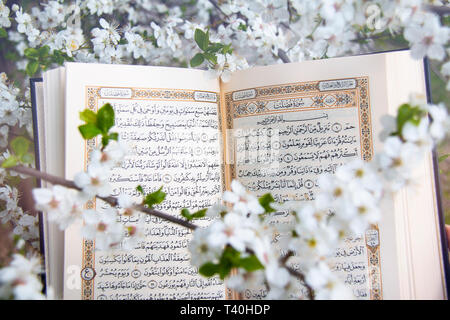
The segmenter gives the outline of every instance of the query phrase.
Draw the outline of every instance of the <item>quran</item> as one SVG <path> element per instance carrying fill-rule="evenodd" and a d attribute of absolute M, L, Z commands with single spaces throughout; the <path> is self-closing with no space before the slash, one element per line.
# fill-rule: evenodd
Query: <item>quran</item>
<path fill-rule="evenodd" d="M 86 169 L 89 163 L 89 153 L 95 146 L 96 140 L 84 141 L 78 132 L 79 112 L 87 108 L 95 111 L 107 102 L 113 106 L 116 116 L 115 129 L 133 150 L 120 167 L 113 170 L 110 180 L 114 188 L 113 195 L 124 193 L 137 196 L 135 187 L 139 184 L 151 192 L 162 186 L 168 197 L 157 209 L 176 215 L 184 208 L 199 210 L 213 205 L 236 178 L 256 196 L 271 192 L 277 201 L 314 199 L 320 173 L 332 173 L 341 165 L 355 158 L 370 161 L 382 147 L 379 135 L 382 129 L 380 119 L 385 114 L 395 115 L 398 107 L 408 100 L 410 93 L 427 94 L 426 65 L 421 61 L 411 60 L 409 50 L 384 53 L 257 67 L 235 72 L 228 83 L 208 78 L 203 70 L 161 67 L 68 63 L 63 67 L 44 72 L 43 79 L 32 79 L 32 88 L 37 164 L 40 170 L 72 180 L 75 174 Z M 151 216 L 146 218 L 146 239 L 133 250 L 98 251 L 94 242 L 81 238 L 80 225 L 72 225 L 64 232 L 43 217 L 42 222 L 47 287 L 52 287 L 59 299 L 264 299 L 263 290 L 248 290 L 240 296 L 228 290 L 220 278 L 202 278 L 191 264 L 187 247 L 191 235 L 189 230 Z M 383 220 L 362 234 L 345 242 L 330 259 L 333 268 L 359 299 L 446 299 L 448 294 L 448 256 L 436 172 L 436 158 L 431 152 L 415 172 L 420 184 L 403 189 L 388 203 L 382 203 Z M 252 139 L 262 133 L 271 138 L 269 153 L 265 144 Z M 87 206 L 101 210 L 106 206 L 100 200 L 91 200 Z M 198 223 L 209 223 L 206 218 Z"/>

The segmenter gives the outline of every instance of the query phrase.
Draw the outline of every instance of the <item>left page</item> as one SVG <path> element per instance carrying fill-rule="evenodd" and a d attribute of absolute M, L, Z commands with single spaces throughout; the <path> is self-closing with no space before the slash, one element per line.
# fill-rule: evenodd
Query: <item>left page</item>
<path fill-rule="evenodd" d="M 115 130 L 130 147 L 131 151 L 120 168 L 113 169 L 110 180 L 114 188 L 113 195 L 127 193 L 140 199 L 135 187 L 140 184 L 148 194 L 162 187 L 167 194 L 165 202 L 155 208 L 174 215 L 179 215 L 182 208 L 188 208 L 195 211 L 212 205 L 219 199 L 223 190 L 223 181 L 219 140 L 219 82 L 207 79 L 203 71 L 173 68 L 67 63 L 66 68 L 66 177 L 71 180 L 76 173 L 86 169 L 89 163 L 89 153 L 95 146 L 96 141 L 84 141 L 78 132 L 79 112 L 86 108 L 94 111 L 109 102 L 113 107 L 116 115 Z M 146 216 L 146 239 L 131 251 L 119 250 L 104 252 L 95 249 L 95 242 L 81 238 L 79 225 L 71 226 L 65 233 L 65 244 L 64 299 L 225 299 L 225 286 L 219 278 L 208 279 L 201 277 L 190 263 L 190 256 L 187 246 L 192 233 L 187 229 L 151 216 Z M 107 206 L 100 200 L 88 202 L 88 206 L 102 211 Z M 123 216 L 121 222 L 128 223 Z M 199 223 L 209 223 L 206 219 Z"/>

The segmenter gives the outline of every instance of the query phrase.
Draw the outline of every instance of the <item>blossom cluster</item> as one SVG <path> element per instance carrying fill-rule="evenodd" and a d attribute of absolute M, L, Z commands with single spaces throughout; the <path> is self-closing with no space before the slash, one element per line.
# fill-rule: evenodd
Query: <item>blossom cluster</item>
<path fill-rule="evenodd" d="M 190 244 L 192 263 L 201 269 L 211 263 L 220 263 L 225 249 L 231 247 L 245 256 L 255 254 L 264 269 L 250 272 L 244 268 L 239 268 L 236 274 L 227 278 L 227 286 L 243 293 L 247 288 L 262 287 L 269 289 L 268 298 L 305 298 L 305 292 L 302 286 L 306 284 L 314 290 L 316 299 L 339 299 L 352 298 L 353 294 L 337 275 L 331 271 L 331 266 L 327 264 L 327 259 L 333 255 L 337 247 L 343 244 L 344 239 L 362 234 L 372 225 L 378 223 L 381 218 L 380 204 L 387 195 L 415 182 L 411 172 L 431 149 L 433 144 L 441 140 L 450 129 L 450 120 L 444 105 L 427 104 L 423 97 L 413 95 L 410 102 L 401 107 L 416 111 L 420 118 L 415 118 L 411 115 L 402 125 L 386 126 L 383 133 L 384 149 L 373 162 L 367 162 L 357 159 L 339 167 L 334 175 L 326 174 L 319 177 L 319 190 L 314 201 L 289 201 L 282 203 L 271 202 L 268 208 L 264 208 L 255 196 L 247 192 L 243 186 L 236 180 L 231 183 L 232 191 L 226 191 L 222 198 L 230 206 L 216 205 L 208 210 L 207 215 L 222 217 L 207 227 L 194 231 L 194 237 Z M 305 276 L 303 283 L 288 270 L 289 260 L 288 252 L 294 254 L 299 262 L 297 266 Z M 292 219 L 289 223 L 277 224 L 271 223 L 270 211 L 289 212 Z M 398 116 L 385 119 L 386 124 L 397 123 Z M 279 235 L 277 249 L 273 244 L 275 237 Z"/>
<path fill-rule="evenodd" d="M 87 202 L 95 197 L 109 197 L 112 191 L 109 179 L 112 168 L 121 162 L 128 150 L 122 142 L 112 141 L 102 150 L 98 149 L 92 152 L 90 163 L 86 172 L 80 172 L 74 176 L 75 185 L 82 191 L 73 190 L 57 184 L 51 188 L 34 188 L 33 193 L 36 204 L 36 209 L 47 213 L 49 221 L 57 223 L 62 231 L 78 220 L 83 220 L 82 236 L 88 239 L 95 240 L 96 246 L 99 250 L 107 250 L 120 246 L 132 249 L 142 235 L 141 213 L 134 209 L 134 203 L 129 195 L 121 194 L 118 199 L 118 208 L 111 207 L 105 210 L 87 209 Z M 124 225 L 118 221 L 119 213 L 128 216 L 135 223 Z"/>
<path fill-rule="evenodd" d="M 13 259 L 9 266 L 0 269 L 0 298 L 11 298 L 19 300 L 41 300 L 47 298 L 42 293 L 43 286 L 40 278 L 39 277 L 42 267 L 40 258 L 36 256 L 32 256 L 28 258 L 20 254 L 14 254 Z"/>
<path fill-rule="evenodd" d="M 251 65 L 271 64 L 281 62 L 280 49 L 292 61 L 332 57 L 371 51 L 376 47 L 374 39 L 378 37 L 388 37 L 402 36 L 410 45 L 413 57 L 419 59 L 425 56 L 441 61 L 448 60 L 447 47 L 449 28 L 442 25 L 438 15 L 426 9 L 428 4 L 439 5 L 441 1 L 403 0 L 380 0 L 368 1 L 346 0 L 323 0 L 319 1 L 297 0 L 263 0 L 247 1 L 241 0 L 188 2 L 95 0 L 61 2 L 53 0 L 45 4 L 35 6 L 27 10 L 14 4 L 10 10 L 2 1 L 0 8 L 0 26 L 8 28 L 8 39 L 14 46 L 20 58 L 17 62 L 18 69 L 25 71 L 27 63 L 25 49 L 48 46 L 51 54 L 58 51 L 77 61 L 90 62 L 186 66 L 196 49 L 192 40 L 195 29 L 210 30 L 212 42 L 230 44 L 235 50 L 230 57 L 218 56 L 217 66 L 208 66 L 219 75 L 224 66 L 231 71 Z M 442 74 L 448 77 L 449 62 L 442 67 Z"/>
<path fill-rule="evenodd" d="M 7 149 L 9 141 L 9 135 L 14 128 L 23 130 L 27 135 L 32 136 L 31 113 L 26 102 L 27 97 L 22 97 L 19 89 L 10 82 L 6 74 L 3 71 L 0 76 L 0 161 L 7 159 L 10 155 Z M 13 231 L 14 235 L 19 235 L 30 243 L 34 248 L 38 248 L 38 220 L 36 216 L 24 212 L 18 204 L 19 200 L 19 192 L 17 186 L 7 182 L 21 176 L 13 172 L 7 172 L 4 168 L 0 168 L 0 221 L 4 224 L 11 222 L 14 226 Z M 7 7 L 0 7 L 1 12 L 7 12 Z M 6 22 L 0 22 L 3 26 L 8 25 Z"/>

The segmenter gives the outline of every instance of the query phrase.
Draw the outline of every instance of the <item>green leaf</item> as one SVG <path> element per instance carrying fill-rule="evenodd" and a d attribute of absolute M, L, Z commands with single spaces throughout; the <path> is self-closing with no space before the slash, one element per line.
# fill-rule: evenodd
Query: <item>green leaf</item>
<path fill-rule="evenodd" d="M 211 277 L 215 275 L 219 270 L 218 265 L 210 262 L 203 264 L 199 269 L 199 273 L 204 276 L 207 277 Z"/>
<path fill-rule="evenodd" d="M 234 267 L 238 267 L 239 265 L 240 256 L 240 252 L 229 246 L 227 247 L 226 247 L 220 259 L 218 267 L 219 267 L 218 273 L 221 279 L 223 279 L 230 273 L 233 268 Z"/>
<path fill-rule="evenodd" d="M 38 50 L 34 48 L 28 48 L 24 50 L 24 56 L 30 59 L 38 59 L 39 55 Z"/>
<path fill-rule="evenodd" d="M 46 45 L 38 49 L 38 51 L 39 57 L 43 58 L 47 57 L 50 51 L 50 47 Z"/>
<path fill-rule="evenodd" d="M 101 144 L 102 142 L 102 147 L 104 148 L 108 145 L 109 141 L 109 136 L 105 135 L 103 135 L 102 137 Z"/>
<path fill-rule="evenodd" d="M 194 39 L 197 44 L 201 50 L 206 51 L 208 47 L 209 43 L 209 35 L 208 31 L 207 33 L 204 32 L 200 29 L 196 29 L 194 35 Z"/>
<path fill-rule="evenodd" d="M 38 71 L 39 67 L 39 62 L 37 61 L 31 61 L 27 64 L 26 69 L 26 71 L 27 75 L 32 76 Z"/>
<path fill-rule="evenodd" d="M 20 156 L 20 160 L 22 163 L 31 164 L 35 162 L 34 159 L 34 158 L 33 154 L 29 153 L 26 154 L 24 154 L 21 158 Z"/>
<path fill-rule="evenodd" d="M 191 67 L 196 67 L 200 65 L 204 62 L 204 55 L 202 53 L 198 53 L 191 59 L 190 63 Z"/>
<path fill-rule="evenodd" d="M 275 201 L 273 197 L 270 193 L 267 193 L 260 197 L 258 200 L 261 205 L 265 210 L 266 214 L 267 213 L 275 212 L 276 210 L 271 207 L 270 204 L 271 203 Z"/>
<path fill-rule="evenodd" d="M 114 110 L 112 106 L 108 103 L 107 103 L 100 108 L 97 113 L 97 125 L 98 129 L 100 129 L 102 133 L 107 134 L 109 130 L 114 124 L 115 119 Z"/>
<path fill-rule="evenodd" d="M 10 157 L 4 160 L 2 164 L 2 168 L 8 168 L 16 166 L 18 161 L 16 156 L 10 156 Z"/>
<path fill-rule="evenodd" d="M 420 107 L 414 106 L 414 107 L 408 104 L 404 104 L 399 107 L 397 115 L 397 133 L 401 135 L 403 127 L 406 123 L 406 122 L 410 122 L 415 125 L 419 125 L 421 119 L 424 115 L 426 113 L 419 108 Z"/>
<path fill-rule="evenodd" d="M 241 253 L 233 248 L 229 246 L 224 249 L 218 264 L 210 263 L 212 262 L 206 263 L 199 268 L 199 273 L 205 276 L 210 277 L 218 274 L 222 280 L 227 276 L 228 276 L 233 268 L 244 268 L 247 272 L 251 272 L 265 268 L 254 254 L 244 258 L 240 257 Z"/>
<path fill-rule="evenodd" d="M 219 277 L 223 280 L 230 273 L 233 267 L 233 265 L 228 261 L 223 262 L 225 263 L 220 263 L 219 266 L 219 271 L 218 269 Z"/>
<path fill-rule="evenodd" d="M 224 47 L 224 45 L 220 43 L 216 43 L 212 44 L 212 45 L 208 47 L 207 52 L 212 53 L 216 53 L 223 49 Z"/>
<path fill-rule="evenodd" d="M 162 187 L 163 189 L 162 185 L 158 190 L 152 193 L 146 195 L 144 200 L 144 204 L 145 204 L 149 207 L 151 207 L 156 204 L 163 202 L 166 196 L 166 193 L 162 191 Z"/>
<path fill-rule="evenodd" d="M 197 219 L 201 218 L 205 216 L 208 208 L 202 209 L 192 214 L 190 212 L 188 209 L 185 208 L 181 210 L 181 215 L 187 219 L 189 221 L 194 220 L 192 219 Z"/>
<path fill-rule="evenodd" d="M 95 124 L 89 123 L 88 124 L 82 125 L 81 124 L 78 128 L 83 138 L 86 139 L 86 140 L 91 139 L 102 133 L 97 127 Z"/>
<path fill-rule="evenodd" d="M 204 53 L 204 55 L 205 59 L 206 59 L 215 65 L 217 64 L 217 56 L 215 54 L 211 53 Z"/>
<path fill-rule="evenodd" d="M 29 140 L 23 137 L 20 136 L 13 139 L 10 144 L 13 152 L 19 158 L 25 155 L 28 151 L 29 147 L 31 143 Z"/>
<path fill-rule="evenodd" d="M 119 136 L 118 133 L 110 133 L 109 135 L 109 139 L 113 140 L 118 141 Z"/>
<path fill-rule="evenodd" d="M 247 31 L 247 26 L 244 24 L 240 23 L 239 27 L 238 25 L 238 30 L 245 31 Z"/>
<path fill-rule="evenodd" d="M 136 188 L 136 190 L 142 194 L 142 195 L 146 195 L 145 194 L 143 187 L 140 185 L 139 184 Z"/>
<path fill-rule="evenodd" d="M 52 57 L 51 57 L 53 62 L 57 63 L 58 65 L 62 65 L 64 61 L 64 57 L 61 51 L 57 50 L 54 50 L 53 53 Z"/>
<path fill-rule="evenodd" d="M 256 256 L 256 255 L 253 254 L 245 258 L 241 258 L 239 263 L 239 267 L 241 267 L 245 269 L 246 271 L 251 272 L 262 269 L 264 269 L 264 267 Z"/>
<path fill-rule="evenodd" d="M 91 110 L 89 109 L 85 109 L 84 111 L 80 112 L 80 118 L 81 120 L 87 122 L 85 123 L 90 123 L 95 124 L 97 120 L 97 114 Z"/>
<path fill-rule="evenodd" d="M 445 154 L 441 156 L 438 158 L 438 161 L 439 163 L 446 160 L 446 159 L 450 157 L 450 154 Z"/>
<path fill-rule="evenodd" d="M 181 215 L 187 219 L 188 221 L 192 220 L 192 215 L 191 215 L 189 210 L 185 208 L 184 207 L 181 211 Z"/>
<path fill-rule="evenodd" d="M 8 36 L 7 32 L 4 28 L 0 28 L 0 38 L 6 38 Z"/>
<path fill-rule="evenodd" d="M 225 45 L 222 50 L 222 54 L 231 54 L 233 53 L 233 49 L 231 48 L 231 44 L 227 44 L 229 45 Z"/>
<path fill-rule="evenodd" d="M 228 260 L 232 265 L 237 266 L 238 266 L 240 259 L 240 252 L 230 246 L 229 246 L 227 247 L 226 247 L 221 258 L 221 260 Z"/>
<path fill-rule="evenodd" d="M 199 210 L 192 214 L 192 216 L 195 220 L 196 219 L 200 218 L 205 217 L 207 210 L 207 208 L 206 208 Z"/>

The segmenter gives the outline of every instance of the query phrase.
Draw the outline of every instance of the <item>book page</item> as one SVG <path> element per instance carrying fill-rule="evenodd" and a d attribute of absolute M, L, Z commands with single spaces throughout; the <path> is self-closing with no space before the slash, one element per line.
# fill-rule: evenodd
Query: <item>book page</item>
<path fill-rule="evenodd" d="M 204 72 L 196 70 L 150 67 L 72 64 L 67 64 L 67 119 L 66 123 L 67 145 L 67 167 L 66 176 L 71 179 L 77 171 L 86 169 L 89 162 L 88 154 L 98 142 L 91 140 L 85 143 L 77 133 L 79 111 L 88 108 L 95 111 L 107 102 L 113 106 L 116 116 L 115 130 L 131 147 L 131 151 L 120 168 L 113 170 L 110 180 L 114 188 L 113 195 L 125 193 L 140 199 L 136 186 L 141 185 L 147 194 L 162 187 L 167 194 L 166 200 L 155 208 L 180 217 L 181 208 L 188 208 L 193 212 L 211 206 L 221 197 L 223 186 L 218 114 L 219 88 L 217 81 L 207 80 Z M 79 225 L 66 232 L 65 299 L 222 299 L 226 296 L 223 282 L 218 278 L 207 279 L 198 275 L 198 270 L 190 265 L 190 255 L 187 248 L 191 234 L 187 228 L 150 216 L 146 216 L 145 241 L 137 244 L 133 250 L 100 251 L 95 249 L 95 242 L 80 238 Z M 108 207 L 98 199 L 90 202 L 87 206 L 101 210 Z M 121 223 L 128 224 L 127 217 L 121 216 Z M 198 224 L 209 223 L 206 219 Z"/>
<path fill-rule="evenodd" d="M 48 173 L 58 176 L 63 176 L 65 171 L 64 154 L 65 144 L 63 132 L 64 132 L 64 109 L 63 107 L 65 98 L 63 89 L 65 84 L 64 69 L 61 67 L 56 69 L 50 70 L 44 73 L 43 78 L 43 93 L 42 106 L 41 110 L 37 110 L 39 117 L 38 123 L 42 123 L 38 138 L 40 143 L 41 169 Z M 47 222 L 47 214 L 44 212 L 43 217 L 45 239 L 47 242 L 45 249 L 45 259 L 49 271 L 46 277 L 47 283 L 54 291 L 55 298 L 61 299 L 63 292 L 63 282 L 62 275 L 64 268 L 63 264 L 64 250 L 64 232 L 55 224 Z M 48 187 L 49 183 L 43 183 L 43 187 Z M 37 106 L 41 105 L 38 101 Z"/>
<path fill-rule="evenodd" d="M 378 137 L 380 116 L 387 111 L 385 78 L 385 55 L 369 55 L 255 68 L 235 73 L 230 83 L 222 85 L 222 102 L 227 110 L 222 119 L 228 129 L 224 137 L 228 143 L 226 156 L 228 175 L 240 181 L 258 196 L 271 192 L 277 201 L 298 200 L 308 201 L 314 199 L 319 175 L 325 173 L 333 174 L 338 167 L 356 158 L 370 161 L 380 144 Z M 373 226 L 364 234 L 347 239 L 328 260 L 330 266 L 353 291 L 356 298 L 363 299 L 382 299 L 384 291 L 395 296 L 399 289 L 396 280 L 395 244 L 393 233 L 383 231 L 383 223 L 392 224 L 391 217 L 386 217 L 380 225 Z M 252 299 L 263 298 L 266 293 L 261 287 L 244 292 L 243 298 Z M 289 218 L 282 213 L 276 213 L 272 219 L 274 223 L 289 223 Z M 393 212 L 392 203 L 383 208 L 385 212 Z M 298 268 L 294 257 L 292 267 Z"/>
<path fill-rule="evenodd" d="M 438 189 L 439 183 L 437 159 L 432 159 L 438 155 L 429 152 L 413 172 L 414 181 L 412 185 L 399 191 L 395 196 L 395 224 L 388 227 L 395 228 L 398 266 L 399 271 L 398 280 L 401 288 L 399 299 L 448 299 L 448 283 L 445 269 L 449 270 L 448 252 L 444 252 L 446 245 L 441 241 L 447 241 L 444 229 L 444 211 L 438 206 L 440 196 Z M 409 52 L 395 52 L 386 56 L 387 81 L 389 113 L 395 116 L 398 106 L 408 100 L 410 92 L 426 95 L 424 65 L 419 61 L 408 58 Z"/>

